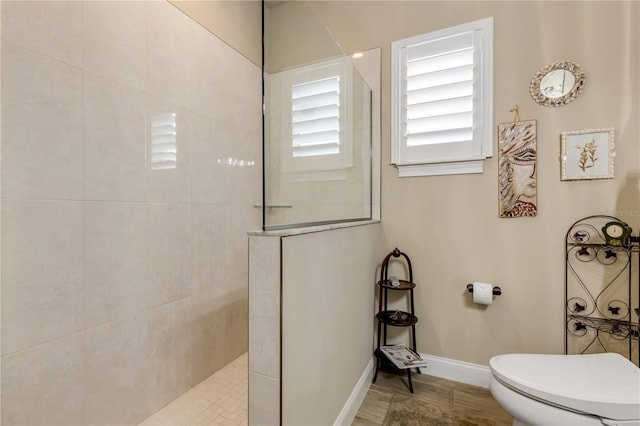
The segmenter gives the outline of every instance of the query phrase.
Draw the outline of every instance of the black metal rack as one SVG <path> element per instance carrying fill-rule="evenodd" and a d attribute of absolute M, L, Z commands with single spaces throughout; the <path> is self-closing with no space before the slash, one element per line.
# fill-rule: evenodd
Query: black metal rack
<path fill-rule="evenodd" d="M 414 304 L 413 291 L 416 285 L 413 281 L 413 275 L 411 262 L 408 256 L 396 248 L 385 257 L 382 263 L 380 275 L 380 281 L 376 282 L 379 288 L 379 301 L 378 312 L 376 316 L 378 324 L 377 333 L 377 347 L 375 351 L 376 359 L 376 368 L 373 381 L 375 383 L 379 371 L 383 364 L 393 369 L 392 364 L 386 363 L 386 357 L 380 349 L 381 344 L 387 346 L 387 326 L 402 327 L 411 327 L 411 350 L 417 353 L 416 344 L 415 324 L 419 321 L 414 312 Z M 408 271 L 408 280 L 399 279 L 395 286 L 389 278 L 389 263 L 392 258 L 399 258 L 402 256 L 406 262 Z M 388 291 L 409 291 L 409 312 L 395 309 L 388 309 Z M 411 368 L 406 368 L 407 373 L 408 385 L 411 394 L 413 390 L 411 375 Z"/>
<path fill-rule="evenodd" d="M 607 352 L 618 352 L 640 366 L 640 249 L 640 236 L 630 235 L 624 244 L 616 246 L 606 244 L 602 228 L 606 223 L 613 221 L 624 222 L 612 216 L 598 215 L 583 218 L 573 224 L 566 233 L 565 272 L 565 354 L 577 354 Z"/>

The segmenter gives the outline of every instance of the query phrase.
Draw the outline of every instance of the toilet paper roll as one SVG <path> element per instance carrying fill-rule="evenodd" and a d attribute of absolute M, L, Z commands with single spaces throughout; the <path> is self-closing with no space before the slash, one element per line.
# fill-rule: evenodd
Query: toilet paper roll
<path fill-rule="evenodd" d="M 493 301 L 493 285 L 487 283 L 473 282 L 473 302 L 478 304 L 487 305 L 491 305 Z"/>

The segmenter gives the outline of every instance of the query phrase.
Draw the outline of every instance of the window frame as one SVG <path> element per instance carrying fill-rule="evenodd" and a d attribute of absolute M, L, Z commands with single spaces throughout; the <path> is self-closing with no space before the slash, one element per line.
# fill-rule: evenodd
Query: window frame
<path fill-rule="evenodd" d="M 282 163 L 286 171 L 290 173 L 289 178 L 294 181 L 323 180 L 346 180 L 346 169 L 352 166 L 353 161 L 352 154 L 351 126 L 353 125 L 353 111 L 348 100 L 352 93 L 352 78 L 349 65 L 348 58 L 341 57 L 282 72 L 283 76 L 281 91 L 283 90 L 282 97 L 287 106 L 283 108 L 282 119 L 283 136 L 290 142 L 283 144 L 282 155 Z M 292 99 L 292 86 L 308 82 L 328 78 L 338 76 L 340 89 L 339 126 L 339 152 L 335 154 L 308 156 L 294 156 L 293 138 L 291 137 L 292 119 L 291 103 Z"/>
<path fill-rule="evenodd" d="M 493 140 L 494 136 L 493 115 L 493 17 L 483 19 L 396 41 L 392 42 L 391 99 L 391 164 L 396 166 L 400 177 L 477 173 L 482 173 L 485 159 L 493 156 Z M 474 119 L 473 138 L 464 155 L 448 153 L 447 144 L 414 146 L 409 150 L 404 134 L 407 91 L 404 82 L 405 75 L 402 69 L 406 67 L 407 49 L 424 43 L 436 43 L 440 40 L 469 32 L 473 33 L 473 49 L 474 61 L 480 60 L 479 68 L 474 68 Z"/>

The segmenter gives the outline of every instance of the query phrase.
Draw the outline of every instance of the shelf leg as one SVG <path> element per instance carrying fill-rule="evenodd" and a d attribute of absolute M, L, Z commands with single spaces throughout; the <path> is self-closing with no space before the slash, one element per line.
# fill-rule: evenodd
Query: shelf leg
<path fill-rule="evenodd" d="M 372 382 L 373 383 L 375 383 L 377 378 L 378 373 L 380 368 L 381 361 L 376 355 L 376 367 L 374 375 Z"/>
<path fill-rule="evenodd" d="M 409 367 L 407 370 L 407 375 L 408 379 L 409 389 L 411 393 L 414 393 L 413 388 L 411 374 L 411 370 Z"/>

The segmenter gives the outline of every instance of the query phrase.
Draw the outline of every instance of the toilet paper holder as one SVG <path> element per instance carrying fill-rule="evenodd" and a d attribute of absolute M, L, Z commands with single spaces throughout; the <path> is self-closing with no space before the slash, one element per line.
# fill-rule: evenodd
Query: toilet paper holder
<path fill-rule="evenodd" d="M 494 286 L 492 289 L 492 294 L 497 296 L 502 294 L 501 288 L 497 286 Z M 467 284 L 467 286 L 466 287 L 468 292 L 473 293 L 473 284 Z"/>

